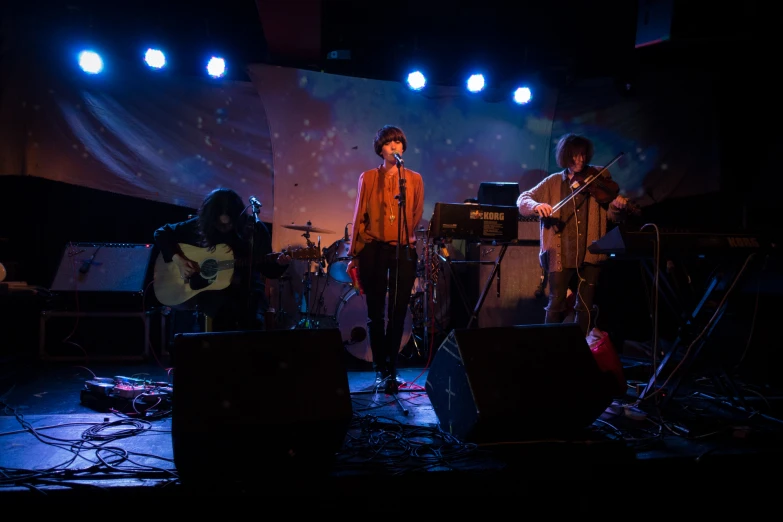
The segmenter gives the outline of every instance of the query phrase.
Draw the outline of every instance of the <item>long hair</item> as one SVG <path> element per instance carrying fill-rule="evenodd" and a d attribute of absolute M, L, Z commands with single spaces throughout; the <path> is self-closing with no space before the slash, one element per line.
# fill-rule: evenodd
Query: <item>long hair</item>
<path fill-rule="evenodd" d="M 198 213 L 199 219 L 198 224 L 199 232 L 202 238 L 202 246 L 213 249 L 220 241 L 220 232 L 216 229 L 216 224 L 220 216 L 225 214 L 229 216 L 234 226 L 235 233 L 242 229 L 243 223 L 241 219 L 246 206 L 241 197 L 233 190 L 226 188 L 219 188 L 210 192 L 203 201 Z"/>
<path fill-rule="evenodd" d="M 573 159 L 574 155 L 579 152 L 583 152 L 585 157 L 585 164 L 589 164 L 594 154 L 594 147 L 592 141 L 585 137 L 577 134 L 569 133 L 561 137 L 556 145 L 555 152 L 556 160 L 559 167 L 566 169 Z"/>
<path fill-rule="evenodd" d="M 384 145 L 392 141 L 400 141 L 403 146 L 403 154 L 407 149 L 407 140 L 403 131 L 398 127 L 390 125 L 385 125 L 377 132 L 373 142 L 375 153 L 382 158 L 381 150 Z"/>

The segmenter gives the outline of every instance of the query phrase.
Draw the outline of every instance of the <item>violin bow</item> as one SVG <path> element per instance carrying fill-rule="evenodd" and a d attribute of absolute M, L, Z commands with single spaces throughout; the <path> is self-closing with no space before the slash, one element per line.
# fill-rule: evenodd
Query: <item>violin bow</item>
<path fill-rule="evenodd" d="M 624 152 L 621 152 L 614 158 L 598 172 L 591 177 L 587 181 L 586 179 L 585 186 L 591 182 L 596 179 L 604 173 L 608 168 L 619 160 L 624 154 Z"/>
<path fill-rule="evenodd" d="M 554 206 L 552 208 L 552 212 L 553 214 L 561 208 L 601 175 L 612 165 L 618 161 L 625 153 L 621 152 L 615 157 L 597 173 L 588 178 L 586 178 L 584 183 L 580 187 Z"/>

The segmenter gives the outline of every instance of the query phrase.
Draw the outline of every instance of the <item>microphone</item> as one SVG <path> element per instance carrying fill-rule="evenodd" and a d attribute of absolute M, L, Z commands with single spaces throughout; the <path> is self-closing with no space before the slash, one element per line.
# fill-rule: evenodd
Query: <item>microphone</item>
<path fill-rule="evenodd" d="M 396 160 L 398 165 L 401 164 L 405 163 L 399 153 L 394 152 L 393 155 Z"/>
<path fill-rule="evenodd" d="M 346 224 L 344 232 L 344 241 L 347 242 L 349 241 L 348 228 L 348 224 Z"/>
<path fill-rule="evenodd" d="M 261 207 L 262 205 L 258 199 L 254 196 L 250 196 L 249 201 L 252 205 L 257 207 Z"/>
<path fill-rule="evenodd" d="M 91 258 L 84 261 L 78 271 L 82 274 L 86 274 L 89 270 L 92 264 L 92 258 Z"/>
<path fill-rule="evenodd" d="M 84 275 L 88 272 L 92 265 L 95 257 L 97 253 L 100 249 L 100 245 L 92 254 L 89 258 L 83 261 L 81 266 L 78 270 L 80 274 Z"/>

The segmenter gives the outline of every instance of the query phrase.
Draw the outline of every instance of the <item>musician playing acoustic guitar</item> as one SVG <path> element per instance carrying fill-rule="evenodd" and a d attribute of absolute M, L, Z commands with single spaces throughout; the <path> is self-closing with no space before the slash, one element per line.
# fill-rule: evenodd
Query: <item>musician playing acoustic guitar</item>
<path fill-rule="evenodd" d="M 212 319 L 212 331 L 263 329 L 263 309 L 264 286 L 261 276 L 272 279 L 282 276 L 292 258 L 286 253 L 272 253 L 271 238 L 265 226 L 257 226 L 242 199 L 235 191 L 225 188 L 218 188 L 209 193 L 203 201 L 196 217 L 179 223 L 165 225 L 154 232 L 154 240 L 160 252 L 161 269 L 156 269 L 155 292 L 163 304 L 177 304 L 179 308 L 196 308 Z M 202 252 L 204 259 L 217 259 L 214 277 L 202 273 L 210 266 L 193 258 Z M 177 267 L 179 281 L 158 281 L 166 274 L 176 274 L 170 263 Z M 233 260 L 253 259 L 253 263 L 235 264 Z M 221 271 L 230 265 L 231 271 Z M 182 304 L 177 301 L 187 298 Z"/>

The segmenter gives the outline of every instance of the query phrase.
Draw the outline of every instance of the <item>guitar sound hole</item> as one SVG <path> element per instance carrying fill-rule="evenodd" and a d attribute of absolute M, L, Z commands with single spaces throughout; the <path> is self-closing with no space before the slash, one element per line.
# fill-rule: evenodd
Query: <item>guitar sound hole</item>
<path fill-rule="evenodd" d="M 203 262 L 200 268 L 201 276 L 207 279 L 212 279 L 216 277 L 218 270 L 218 262 L 213 259 L 208 259 Z"/>

